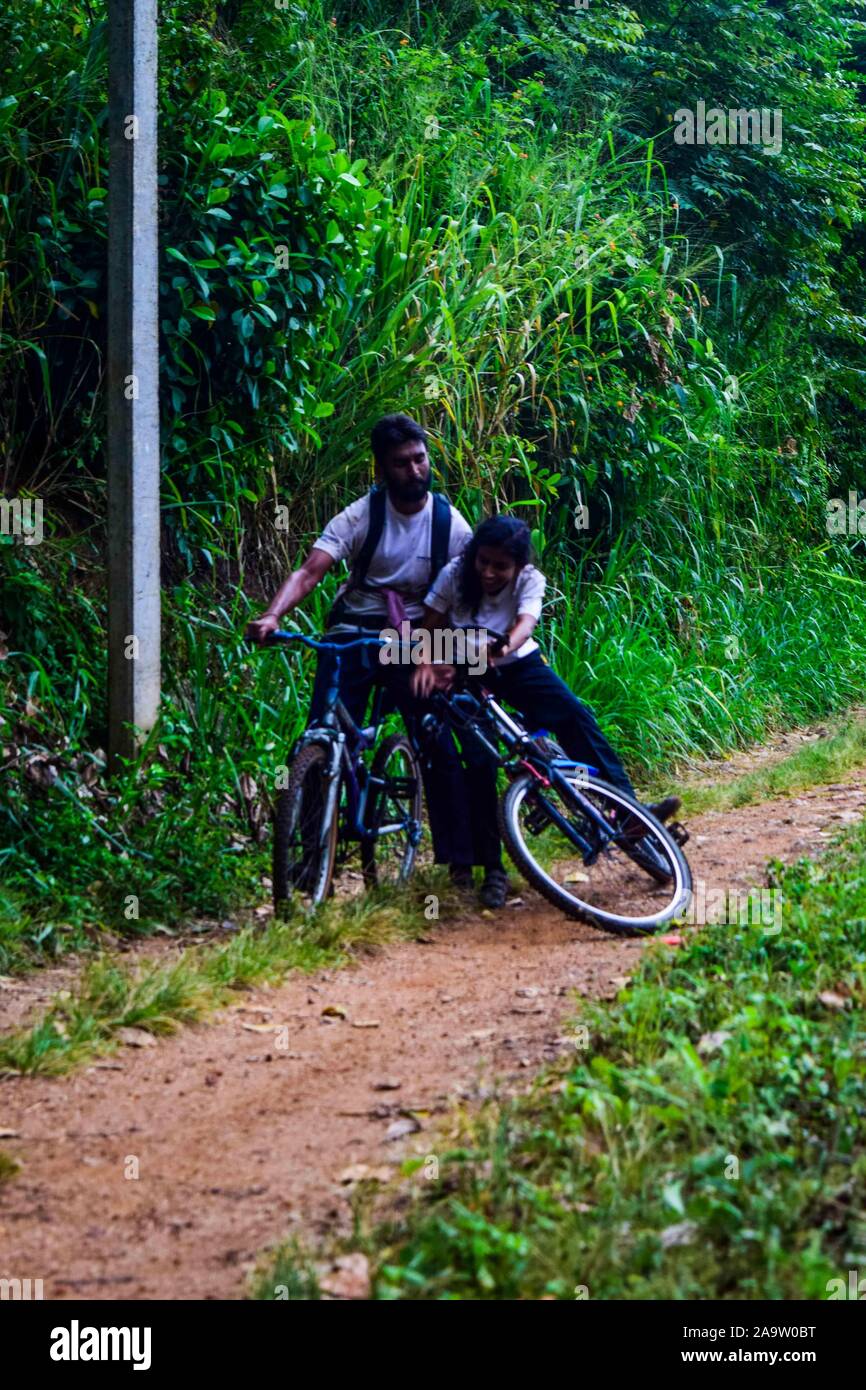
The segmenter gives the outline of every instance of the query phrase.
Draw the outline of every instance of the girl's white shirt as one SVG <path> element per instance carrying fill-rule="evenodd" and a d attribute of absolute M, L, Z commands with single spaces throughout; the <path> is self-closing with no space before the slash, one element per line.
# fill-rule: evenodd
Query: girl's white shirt
<path fill-rule="evenodd" d="M 527 564 L 518 572 L 513 581 L 495 595 L 482 594 L 478 609 L 474 613 L 460 602 L 457 580 L 461 557 L 458 556 L 443 567 L 423 601 L 426 606 L 441 614 L 447 614 L 447 622 L 454 628 L 485 628 L 506 636 L 521 615 L 530 615 L 537 620 L 541 615 L 546 582 L 544 575 L 533 565 Z M 497 661 L 497 665 L 507 665 L 530 654 L 538 648 L 538 644 L 530 637 L 518 650 Z"/>

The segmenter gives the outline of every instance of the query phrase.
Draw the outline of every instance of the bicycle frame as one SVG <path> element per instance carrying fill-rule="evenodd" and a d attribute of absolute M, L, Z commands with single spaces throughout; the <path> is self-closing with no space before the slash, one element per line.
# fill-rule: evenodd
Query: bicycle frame
<path fill-rule="evenodd" d="M 384 691 L 381 686 L 375 690 L 371 725 L 361 729 L 338 696 L 342 652 L 353 647 L 382 647 L 384 638 L 359 638 L 340 643 L 319 641 L 301 634 L 276 630 L 270 641 L 299 642 L 319 652 L 332 652 L 335 656 L 326 693 L 323 713 L 316 724 L 308 726 L 295 745 L 294 753 L 311 743 L 327 744 L 331 751 L 325 775 L 328 788 L 322 827 L 323 844 L 336 813 L 341 772 L 346 781 L 351 838 L 361 841 L 372 838 L 365 819 L 372 794 L 386 785 L 385 780 L 367 771 L 362 784 L 359 778 L 359 754 L 372 749 L 381 722 Z M 377 828 L 376 837 L 400 832 L 406 826 L 397 822 Z M 421 829 L 420 825 L 413 830 L 416 845 L 420 840 Z"/>
<path fill-rule="evenodd" d="M 503 768 L 512 779 L 520 768 L 529 772 L 539 785 L 539 798 L 550 818 L 582 854 L 586 863 L 591 864 L 609 841 L 616 838 L 617 832 L 587 797 L 582 797 L 575 779 L 567 777 L 565 769 L 581 770 L 588 781 L 588 766 L 568 758 L 552 758 L 541 749 L 536 740 L 507 712 L 485 686 L 476 694 L 465 689 L 446 695 L 440 692 L 435 695 L 433 702 L 457 731 L 471 736 L 497 768 Z M 577 799 L 581 812 L 599 831 L 596 843 L 591 845 L 543 794 L 543 789 L 552 785 L 567 790 Z M 491 718 L 498 736 L 510 755 L 504 757 L 478 726 L 485 717 Z"/>

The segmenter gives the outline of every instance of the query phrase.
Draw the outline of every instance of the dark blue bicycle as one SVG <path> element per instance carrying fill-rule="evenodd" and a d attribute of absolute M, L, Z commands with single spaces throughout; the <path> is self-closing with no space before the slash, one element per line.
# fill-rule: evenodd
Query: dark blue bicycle
<path fill-rule="evenodd" d="M 680 824 L 663 825 L 637 799 L 599 779 L 595 769 L 567 757 L 563 749 L 543 731 L 528 732 L 517 716 L 508 712 L 482 682 L 461 671 L 449 693 L 434 693 L 421 724 L 429 737 L 442 722 L 451 728 L 464 752 L 470 745 L 505 784 L 498 802 L 499 831 L 512 860 L 530 884 L 559 909 L 605 931 L 628 935 L 659 931 L 685 910 L 691 898 L 692 874 L 681 847 L 689 836 Z"/>
<path fill-rule="evenodd" d="M 357 726 L 339 696 L 340 655 L 351 647 L 382 647 L 382 638 L 361 638 L 342 643 L 317 640 L 298 633 L 275 631 L 267 643 L 298 642 L 318 652 L 333 652 L 334 660 L 322 716 L 304 731 L 295 747 L 286 787 L 278 792 L 275 812 L 273 855 L 273 894 L 276 908 L 296 893 L 313 905 L 321 903 L 332 890 L 335 871 L 359 847 L 365 885 L 404 883 L 412 872 L 422 833 L 422 782 L 416 751 L 407 734 L 390 734 L 380 738 L 386 695 L 381 685 L 376 688 L 369 726 Z"/>

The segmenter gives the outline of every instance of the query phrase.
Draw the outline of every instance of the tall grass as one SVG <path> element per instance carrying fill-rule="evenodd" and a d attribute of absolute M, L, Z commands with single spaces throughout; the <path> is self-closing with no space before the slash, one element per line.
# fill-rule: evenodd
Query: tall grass
<path fill-rule="evenodd" d="M 593 707 L 635 771 L 651 775 L 690 754 L 726 747 L 859 699 L 865 676 L 862 537 L 827 538 L 823 507 L 840 474 L 821 400 L 852 381 L 815 350 L 802 297 L 781 313 L 760 281 L 743 283 L 741 248 L 717 244 L 712 219 L 698 220 L 669 186 L 670 144 L 631 119 L 614 81 L 600 115 L 563 101 L 580 71 L 580 45 L 554 6 L 377 7 L 318 3 L 282 12 L 241 1 L 215 25 L 204 9 L 166 2 L 162 16 L 163 289 L 165 592 L 164 710 L 136 768 L 111 787 L 104 779 L 105 709 L 101 350 L 104 309 L 104 27 L 100 3 L 87 19 L 52 0 L 37 7 L 14 0 L 0 22 L 23 56 L 0 114 L 0 147 L 9 169 L 0 201 L 0 434 L 5 441 L 4 488 L 38 487 L 47 499 L 48 540 L 38 549 L 3 546 L 0 805 L 4 878 L 0 940 L 59 950 L 109 926 L 127 932 L 174 922 L 189 911 L 220 913 L 262 895 L 273 776 L 303 723 L 312 666 L 307 658 L 247 650 L 241 636 L 246 617 L 307 550 L 325 519 L 370 483 L 369 428 L 388 409 L 409 409 L 429 427 L 436 478 L 473 524 L 494 508 L 516 508 L 527 520 L 551 587 L 540 636 L 556 668 Z M 612 61 L 633 53 L 640 25 L 618 10 L 583 23 L 587 43 Z M 332 575 L 294 620 L 317 630 L 338 577 Z M 272 258 L 281 237 L 291 252 L 286 272 Z M 275 525 L 278 504 L 288 505 L 288 530 Z M 851 434 L 855 397 L 839 413 Z M 139 899 L 140 917 L 124 916 L 129 895 Z M 244 390 L 225 372 L 238 359 Z"/>

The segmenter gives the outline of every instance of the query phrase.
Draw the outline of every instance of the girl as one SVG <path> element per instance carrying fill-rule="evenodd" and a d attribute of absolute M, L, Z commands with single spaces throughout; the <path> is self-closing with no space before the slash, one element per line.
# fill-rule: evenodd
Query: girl
<path fill-rule="evenodd" d="M 634 796 L 635 791 L 618 757 L 603 735 L 591 710 L 580 702 L 550 667 L 531 636 L 541 614 L 546 582 L 542 573 L 531 563 L 530 533 L 526 523 L 514 517 L 499 514 L 482 521 L 462 552 L 443 568 L 424 599 L 424 627 L 480 628 L 489 630 L 485 686 L 520 713 L 530 731 L 542 727 L 549 729 L 569 757 L 597 768 L 602 779 Z M 472 827 L 474 860 L 485 869 L 480 899 L 494 910 L 505 904 L 508 882 L 502 863 L 496 811 L 496 772 L 467 746 L 467 794 Z M 421 697 L 446 684 L 454 669 L 422 665 L 413 675 L 413 690 Z M 658 819 L 665 820 L 677 811 L 681 802 L 673 797 L 648 807 Z M 451 877 L 461 886 L 472 884 L 471 869 Z"/>

